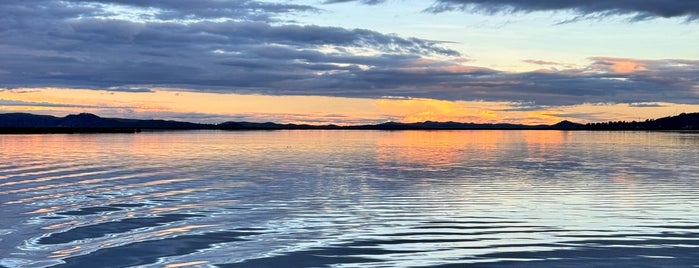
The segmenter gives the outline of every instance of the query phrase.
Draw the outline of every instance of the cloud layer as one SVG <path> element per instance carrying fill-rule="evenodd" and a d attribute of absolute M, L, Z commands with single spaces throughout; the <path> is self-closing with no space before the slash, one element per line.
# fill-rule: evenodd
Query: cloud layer
<path fill-rule="evenodd" d="M 651 1 L 621 0 L 614 1 L 602 0 L 588 0 L 584 1 L 568 0 L 560 0 L 542 1 L 530 0 L 526 1 L 518 0 L 435 0 L 435 4 L 427 10 L 434 12 L 440 12 L 452 10 L 468 10 L 483 11 L 488 13 L 507 12 L 559 11 L 566 10 L 573 11 L 582 15 L 595 15 L 599 16 L 616 15 L 632 15 L 638 20 L 659 17 L 669 18 L 672 17 L 687 17 L 688 20 L 695 20 L 699 18 L 699 2 L 694 1 L 678 0 Z"/>
<path fill-rule="evenodd" d="M 315 6 L 249 1 L 173 1 L 143 0 L 121 1 L 95 0 L 67 1 L 49 0 L 25 1 L 7 0 L 0 3 L 0 87 L 72 87 L 148 93 L 152 87 L 171 87 L 200 91 L 250 93 L 276 95 L 311 95 L 380 98 L 386 96 L 399 96 L 453 100 L 475 100 L 529 102 L 539 105 L 564 105 L 601 102 L 645 103 L 652 102 L 699 103 L 699 60 L 650 60 L 604 57 L 591 58 L 589 65 L 584 68 L 515 73 L 468 65 L 460 52 L 450 49 L 448 43 L 383 33 L 371 30 L 296 24 L 290 19 L 293 15 L 320 12 Z M 473 8 L 491 12 L 571 9 L 584 14 L 598 13 L 633 14 L 647 16 L 697 16 L 697 6 L 686 1 L 664 1 L 663 6 L 635 1 L 582 1 L 453 1 L 439 0 L 432 11 Z M 529 58 L 531 64 L 552 65 L 557 63 Z M 361 1 L 366 4 L 377 4 L 382 1 Z"/>
<path fill-rule="evenodd" d="M 492 14 L 497 13 L 529 12 L 542 11 L 572 11 L 580 15 L 597 17 L 615 15 L 632 15 L 636 21 L 660 17 L 666 18 L 679 17 L 684 17 L 691 21 L 699 19 L 699 2 L 684 0 L 645 1 L 633 0 L 588 0 L 584 1 L 572 0 L 551 0 L 547 1 L 533 0 L 434 0 L 433 4 L 425 11 L 437 13 L 448 11 L 468 11 L 483 12 Z M 350 2 L 356 2 L 370 5 L 374 5 L 386 2 L 385 0 L 327 0 L 327 4 Z"/>

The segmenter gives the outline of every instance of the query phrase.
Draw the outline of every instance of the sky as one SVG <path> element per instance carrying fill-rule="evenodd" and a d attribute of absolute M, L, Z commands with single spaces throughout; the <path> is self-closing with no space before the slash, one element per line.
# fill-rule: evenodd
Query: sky
<path fill-rule="evenodd" d="M 325 124 L 355 124 L 388 122 L 451 121 L 486 123 L 550 124 L 564 119 L 582 123 L 615 120 L 642 120 L 699 111 L 699 1 L 680 0 L 422 0 L 304 0 L 300 1 L 206 0 L 4 0 L 0 2 L 0 113 L 25 112 L 62 116 L 73 113 L 87 112 L 106 117 L 151 118 L 213 123 L 236 121 Z"/>

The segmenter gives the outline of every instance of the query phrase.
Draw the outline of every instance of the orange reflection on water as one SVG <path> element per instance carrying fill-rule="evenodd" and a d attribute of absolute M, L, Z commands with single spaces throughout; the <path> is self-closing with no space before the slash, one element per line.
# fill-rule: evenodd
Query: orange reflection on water
<path fill-rule="evenodd" d="M 436 167 L 454 164 L 464 161 L 469 161 L 468 155 L 477 151 L 480 158 L 496 156 L 498 146 L 506 142 L 512 138 L 512 132 L 483 130 L 475 130 L 471 131 L 405 131 L 387 132 L 376 139 L 377 164 L 388 164 L 393 163 L 425 165 Z"/>
<path fill-rule="evenodd" d="M 77 245 L 67 249 L 58 250 L 51 252 L 50 258 L 54 258 L 58 259 L 59 258 L 64 258 L 69 256 L 74 253 L 80 252 L 82 249 L 82 247 L 78 245 Z"/>
<path fill-rule="evenodd" d="M 50 230 L 61 229 L 67 227 L 75 226 L 79 224 L 80 224 L 80 222 L 73 220 L 74 221 L 65 222 L 42 227 L 42 229 L 46 230 Z"/>
<path fill-rule="evenodd" d="M 41 214 L 53 212 L 60 210 L 60 207 L 56 206 L 54 206 L 50 207 L 37 209 L 33 211 L 27 212 L 24 214 Z"/>
<path fill-rule="evenodd" d="M 571 140 L 573 133 L 570 131 L 546 130 L 539 131 L 522 131 L 520 132 L 524 138 L 525 142 L 529 145 L 552 146 L 558 146 Z"/>
<path fill-rule="evenodd" d="M 207 225 L 189 225 L 178 227 L 171 228 L 164 230 L 159 231 L 153 236 L 164 236 L 179 233 L 185 233 L 195 229 L 196 229 L 219 226 L 220 225 L 209 224 L 205 224 Z"/>
<path fill-rule="evenodd" d="M 522 131 L 520 132 L 526 144 L 527 157 L 534 158 L 538 158 L 543 160 L 548 159 L 562 152 L 561 149 L 564 144 L 572 142 L 573 133 L 569 131 L 545 130 L 539 131 Z"/>
<path fill-rule="evenodd" d="M 192 140 L 188 139 L 187 134 L 181 133 L 159 133 L 146 132 L 135 134 L 58 134 L 36 135 L 0 135 L 0 148 L 5 152 L 12 153 L 16 164 L 26 165 L 27 163 L 22 161 L 23 158 L 30 159 L 41 159 L 46 163 L 63 163 L 63 167 L 77 164 L 72 160 L 89 158 L 93 160 L 100 158 L 106 162 L 112 159 L 114 155 L 128 154 L 136 158 L 157 159 L 168 157 L 183 156 L 194 152 L 183 149 L 191 145 Z M 22 168 L 30 169 L 41 166 L 27 166 Z M 112 144 L 120 144 L 119 148 L 111 145 Z M 64 160 L 59 162 L 53 160 Z M 95 164 L 95 161 L 89 163 Z"/>

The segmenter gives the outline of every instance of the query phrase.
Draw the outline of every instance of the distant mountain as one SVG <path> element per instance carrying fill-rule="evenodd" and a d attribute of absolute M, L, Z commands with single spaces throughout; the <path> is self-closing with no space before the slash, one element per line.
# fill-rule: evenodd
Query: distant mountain
<path fill-rule="evenodd" d="M 103 118 L 93 114 L 83 113 L 70 115 L 63 117 L 58 117 L 43 115 L 37 115 L 25 113 L 11 113 L 7 114 L 0 114 L 0 133 L 62 133 L 85 132 L 137 132 L 142 129 L 165 130 L 190 129 L 202 129 L 213 128 L 212 125 L 199 124 L 187 122 L 160 120 L 144 120 L 112 118 Z"/>
<path fill-rule="evenodd" d="M 297 124 L 281 124 L 269 122 L 264 123 L 242 122 L 225 122 L 217 125 L 216 124 L 216 128 L 222 130 L 272 130 L 295 129 L 341 129 L 341 127 L 334 125 L 319 125 Z"/>
<path fill-rule="evenodd" d="M 360 130 L 484 130 L 488 129 L 499 130 L 699 130 L 699 113 L 682 114 L 674 116 L 637 122 L 614 121 L 598 123 L 581 124 L 568 121 L 564 121 L 551 125 L 492 124 L 429 121 L 414 123 L 407 123 L 389 122 L 372 125 L 357 125 L 349 126 L 294 124 L 281 124 L 270 122 L 263 123 L 245 122 L 225 122 L 217 125 L 165 120 L 147 120 L 112 118 L 103 118 L 93 114 L 85 113 L 69 115 L 64 117 L 57 117 L 45 115 L 37 115 L 25 113 L 0 114 L 0 133 L 71 133 L 94 132 L 137 132 L 143 130 L 180 130 L 207 129 L 230 130 L 273 130 L 296 129 L 320 129 L 333 130 L 337 129 Z"/>
<path fill-rule="evenodd" d="M 550 126 L 551 129 L 560 130 L 574 130 L 582 128 L 585 125 L 577 123 L 576 123 L 566 120 L 565 120 Z"/>
<path fill-rule="evenodd" d="M 6 114 L 0 114 L 0 128 L 14 128 L 37 127 L 51 127 L 59 125 L 60 118 L 55 117 L 46 115 L 37 115 L 26 113 L 10 113 Z"/>

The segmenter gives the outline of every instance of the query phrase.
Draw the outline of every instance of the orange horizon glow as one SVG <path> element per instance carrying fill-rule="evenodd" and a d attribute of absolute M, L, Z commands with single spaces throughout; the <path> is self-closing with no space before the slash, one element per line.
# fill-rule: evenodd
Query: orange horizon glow
<path fill-rule="evenodd" d="M 59 116 L 84 112 L 97 114 L 104 117 L 147 118 L 165 119 L 209 123 L 219 123 L 225 121 L 240 121 L 347 125 L 379 123 L 389 121 L 409 123 L 429 121 L 479 123 L 553 124 L 565 120 L 583 123 L 613 121 L 637 121 L 674 115 L 684 112 L 699 111 L 699 105 L 656 103 L 652 105 L 606 104 L 586 104 L 518 110 L 517 103 L 485 101 L 458 101 L 423 98 L 359 98 L 316 96 L 286 96 L 196 92 L 163 88 L 148 92 L 122 92 L 101 90 L 54 88 L 25 88 L 21 89 L 0 90 L 0 112 L 26 112 Z M 638 69 L 639 66 L 622 64 L 619 70 Z M 12 101 L 12 105 L 2 105 L 2 101 Z"/>

